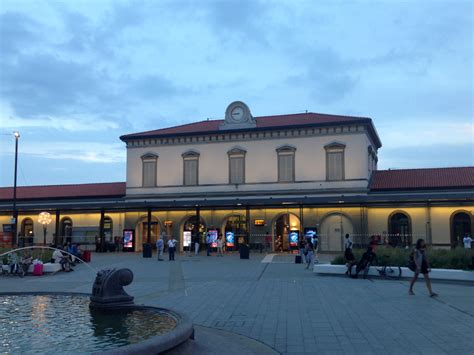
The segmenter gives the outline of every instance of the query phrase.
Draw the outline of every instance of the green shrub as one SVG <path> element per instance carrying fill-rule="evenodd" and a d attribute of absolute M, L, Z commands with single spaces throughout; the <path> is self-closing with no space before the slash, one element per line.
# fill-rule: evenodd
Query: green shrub
<path fill-rule="evenodd" d="M 474 255 L 474 249 L 469 249 L 458 248 L 451 250 L 428 249 L 427 254 L 430 265 L 433 268 L 458 269 L 469 270 L 472 263 L 472 258 Z M 395 248 L 379 246 L 376 249 L 377 258 L 380 265 L 407 266 L 410 254 L 412 249 Z M 344 255 L 340 254 L 335 257 L 331 263 L 334 265 L 344 265 L 345 263 Z M 356 260 L 360 260 L 366 249 L 354 249 L 353 252 Z"/>

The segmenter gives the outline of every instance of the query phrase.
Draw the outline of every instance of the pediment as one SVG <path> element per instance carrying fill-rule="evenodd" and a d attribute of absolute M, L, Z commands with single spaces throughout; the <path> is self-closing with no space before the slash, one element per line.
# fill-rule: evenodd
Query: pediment
<path fill-rule="evenodd" d="M 142 160 L 156 160 L 158 159 L 158 155 L 154 153 L 148 152 L 150 153 L 146 153 L 143 155 L 141 157 Z"/>

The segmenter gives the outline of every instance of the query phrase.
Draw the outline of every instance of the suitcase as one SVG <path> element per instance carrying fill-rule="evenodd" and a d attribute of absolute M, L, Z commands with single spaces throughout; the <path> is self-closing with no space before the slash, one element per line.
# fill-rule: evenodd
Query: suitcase
<path fill-rule="evenodd" d="M 33 275 L 38 276 L 42 276 L 43 274 L 43 264 L 35 264 L 33 270 Z"/>
<path fill-rule="evenodd" d="M 301 255 L 295 255 L 295 264 L 301 264 L 302 262 L 302 260 Z"/>

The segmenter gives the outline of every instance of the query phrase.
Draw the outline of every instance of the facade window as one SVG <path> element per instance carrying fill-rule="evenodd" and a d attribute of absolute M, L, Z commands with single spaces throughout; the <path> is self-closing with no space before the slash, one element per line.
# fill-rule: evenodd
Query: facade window
<path fill-rule="evenodd" d="M 472 236 L 471 225 L 471 218 L 468 213 L 464 212 L 458 212 L 451 216 L 451 247 L 453 248 L 463 246 L 463 239 L 466 234 Z"/>
<path fill-rule="evenodd" d="M 295 154 L 296 148 L 291 146 L 286 145 L 277 149 L 278 159 L 278 182 L 295 182 Z"/>
<path fill-rule="evenodd" d="M 326 154 L 326 179 L 330 181 L 345 180 L 344 157 L 345 145 L 341 143 L 332 143 L 325 146 Z"/>
<path fill-rule="evenodd" d="M 60 234 L 62 241 L 61 245 L 62 244 L 66 242 L 71 242 L 72 234 L 73 223 L 71 219 L 68 217 L 66 217 L 61 220 L 60 225 Z"/>
<path fill-rule="evenodd" d="M 192 186 L 199 184 L 198 174 L 199 176 L 199 153 L 194 151 L 189 151 L 182 154 L 183 160 L 183 185 L 188 186 Z"/>
<path fill-rule="evenodd" d="M 411 228 L 411 224 L 409 216 L 404 213 L 398 212 L 391 215 L 389 219 L 389 243 L 394 247 L 398 246 L 402 246 L 407 247 L 411 245 L 413 241 L 412 242 Z"/>
<path fill-rule="evenodd" d="M 157 180 L 157 165 L 158 155 L 151 153 L 147 153 L 141 157 L 142 161 L 142 187 L 155 187 Z"/>
<path fill-rule="evenodd" d="M 238 148 L 234 148 L 228 152 L 229 160 L 229 184 L 245 184 L 245 159 L 246 151 L 242 149 Z"/>

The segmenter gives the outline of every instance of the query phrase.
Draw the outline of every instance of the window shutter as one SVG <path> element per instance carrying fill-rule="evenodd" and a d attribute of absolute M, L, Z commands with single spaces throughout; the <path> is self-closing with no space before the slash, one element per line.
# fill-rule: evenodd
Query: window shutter
<path fill-rule="evenodd" d="M 343 180 L 343 153 L 341 152 L 331 152 L 327 154 L 327 161 L 328 167 L 327 165 L 328 173 L 328 180 Z"/>
<path fill-rule="evenodd" d="M 279 162 L 279 181 L 282 182 L 292 182 L 293 180 L 294 173 L 293 172 L 293 163 L 294 155 L 292 154 L 281 154 L 278 156 Z"/>
<path fill-rule="evenodd" d="M 184 185 L 197 185 L 198 162 L 198 160 L 196 159 L 192 159 L 190 160 L 185 160 L 184 163 L 184 170 L 185 168 L 184 175 Z"/>
<path fill-rule="evenodd" d="M 230 157 L 230 183 L 233 184 L 243 184 L 244 182 L 244 158 L 242 157 Z"/>
<path fill-rule="evenodd" d="M 144 161 L 143 164 L 143 186 L 146 187 L 154 187 L 156 183 L 156 161 Z"/>

